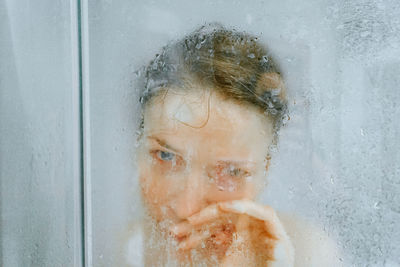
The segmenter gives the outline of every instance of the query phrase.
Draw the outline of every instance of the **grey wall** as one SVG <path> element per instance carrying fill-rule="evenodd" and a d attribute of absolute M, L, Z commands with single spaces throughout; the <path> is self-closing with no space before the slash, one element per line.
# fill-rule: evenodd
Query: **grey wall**
<path fill-rule="evenodd" d="M 0 266 L 79 266 L 81 262 L 80 188 L 79 113 L 79 89 L 76 82 L 77 66 L 75 17 L 74 8 L 68 1 L 0 1 L 0 182 L 0 194 L 1 222 L 0 237 L 1 242 L 0 255 Z"/>

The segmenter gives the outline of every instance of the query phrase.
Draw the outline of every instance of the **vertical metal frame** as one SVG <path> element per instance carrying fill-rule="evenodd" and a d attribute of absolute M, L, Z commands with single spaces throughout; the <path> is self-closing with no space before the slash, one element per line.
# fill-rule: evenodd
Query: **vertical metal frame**
<path fill-rule="evenodd" d="M 91 179 L 90 172 L 91 168 L 90 155 L 90 111 L 89 78 L 89 65 L 88 4 L 88 0 L 70 0 L 71 14 L 71 29 L 73 72 L 73 87 L 74 117 L 76 121 L 74 132 L 74 137 L 75 143 L 73 148 L 77 150 L 74 154 L 80 156 L 74 162 L 75 212 L 74 219 L 76 232 L 75 236 L 77 241 L 76 244 L 74 263 L 75 266 L 83 266 L 87 267 L 92 266 L 92 221 L 91 198 Z"/>
<path fill-rule="evenodd" d="M 73 116 L 74 121 L 73 138 L 74 142 L 73 146 L 74 152 L 73 154 L 78 156 L 73 158 L 74 200 L 74 220 L 75 238 L 74 261 L 74 266 L 83 266 L 84 262 L 84 248 L 83 244 L 84 236 L 82 225 L 83 220 L 82 205 L 82 145 L 81 122 L 81 80 L 80 45 L 79 7 L 77 1 L 71 0 L 70 3 L 71 27 L 71 45 L 72 79 L 72 88 Z"/>
<path fill-rule="evenodd" d="M 81 79 L 80 77 L 81 85 L 81 118 L 82 158 L 82 188 L 83 224 L 84 266 L 88 267 L 93 265 L 92 260 L 92 211 L 91 178 L 91 156 L 90 109 L 90 105 L 89 54 L 89 20 L 88 16 L 89 12 L 88 7 L 88 0 L 77 0 L 80 8 L 79 18 L 80 34 L 80 61 Z"/>

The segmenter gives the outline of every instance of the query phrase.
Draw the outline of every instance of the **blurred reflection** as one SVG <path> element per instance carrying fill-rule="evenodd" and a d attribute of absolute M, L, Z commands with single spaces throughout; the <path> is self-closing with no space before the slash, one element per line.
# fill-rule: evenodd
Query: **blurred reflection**
<path fill-rule="evenodd" d="M 288 118 L 285 86 L 279 69 L 265 48 L 259 43 L 257 38 L 245 33 L 227 29 L 216 23 L 202 27 L 179 41 L 166 46 L 144 70 L 141 77 L 143 117 L 138 152 L 138 161 L 142 198 L 147 213 L 143 225 L 143 263 L 131 259 L 132 263 L 150 266 L 341 266 L 333 262 L 335 250 L 321 233 L 300 220 L 281 216 L 271 207 L 254 202 L 264 186 L 272 151 L 277 142 L 279 129 Z M 132 238 L 129 250 L 140 251 Z"/>

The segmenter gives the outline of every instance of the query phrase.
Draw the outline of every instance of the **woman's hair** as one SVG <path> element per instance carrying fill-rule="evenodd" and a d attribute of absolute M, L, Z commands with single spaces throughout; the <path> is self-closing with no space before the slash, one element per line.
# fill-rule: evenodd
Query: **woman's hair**
<path fill-rule="evenodd" d="M 141 93 L 140 99 L 143 109 L 150 99 L 171 87 L 177 87 L 188 91 L 194 88 L 190 85 L 196 83 L 216 91 L 224 98 L 234 100 L 239 103 L 252 105 L 258 107 L 268 117 L 272 119 L 276 133 L 280 127 L 287 111 L 287 103 L 284 84 L 278 67 L 269 54 L 266 48 L 260 44 L 257 38 L 246 33 L 228 29 L 217 23 L 213 23 L 202 26 L 182 39 L 166 45 L 144 70 L 140 85 Z"/>

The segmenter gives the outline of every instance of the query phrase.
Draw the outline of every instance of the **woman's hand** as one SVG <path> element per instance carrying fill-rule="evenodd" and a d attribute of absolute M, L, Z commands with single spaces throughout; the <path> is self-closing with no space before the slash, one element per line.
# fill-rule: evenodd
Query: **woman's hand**
<path fill-rule="evenodd" d="M 294 265 L 294 250 L 290 240 L 274 210 L 270 207 L 258 204 L 250 200 L 233 200 L 235 201 L 224 202 L 213 204 L 205 208 L 198 213 L 193 215 L 183 222 L 172 227 L 171 231 L 175 236 L 179 243 L 178 249 L 182 251 L 193 249 L 199 249 L 205 256 L 216 255 L 223 266 L 282 266 L 289 267 Z"/>

